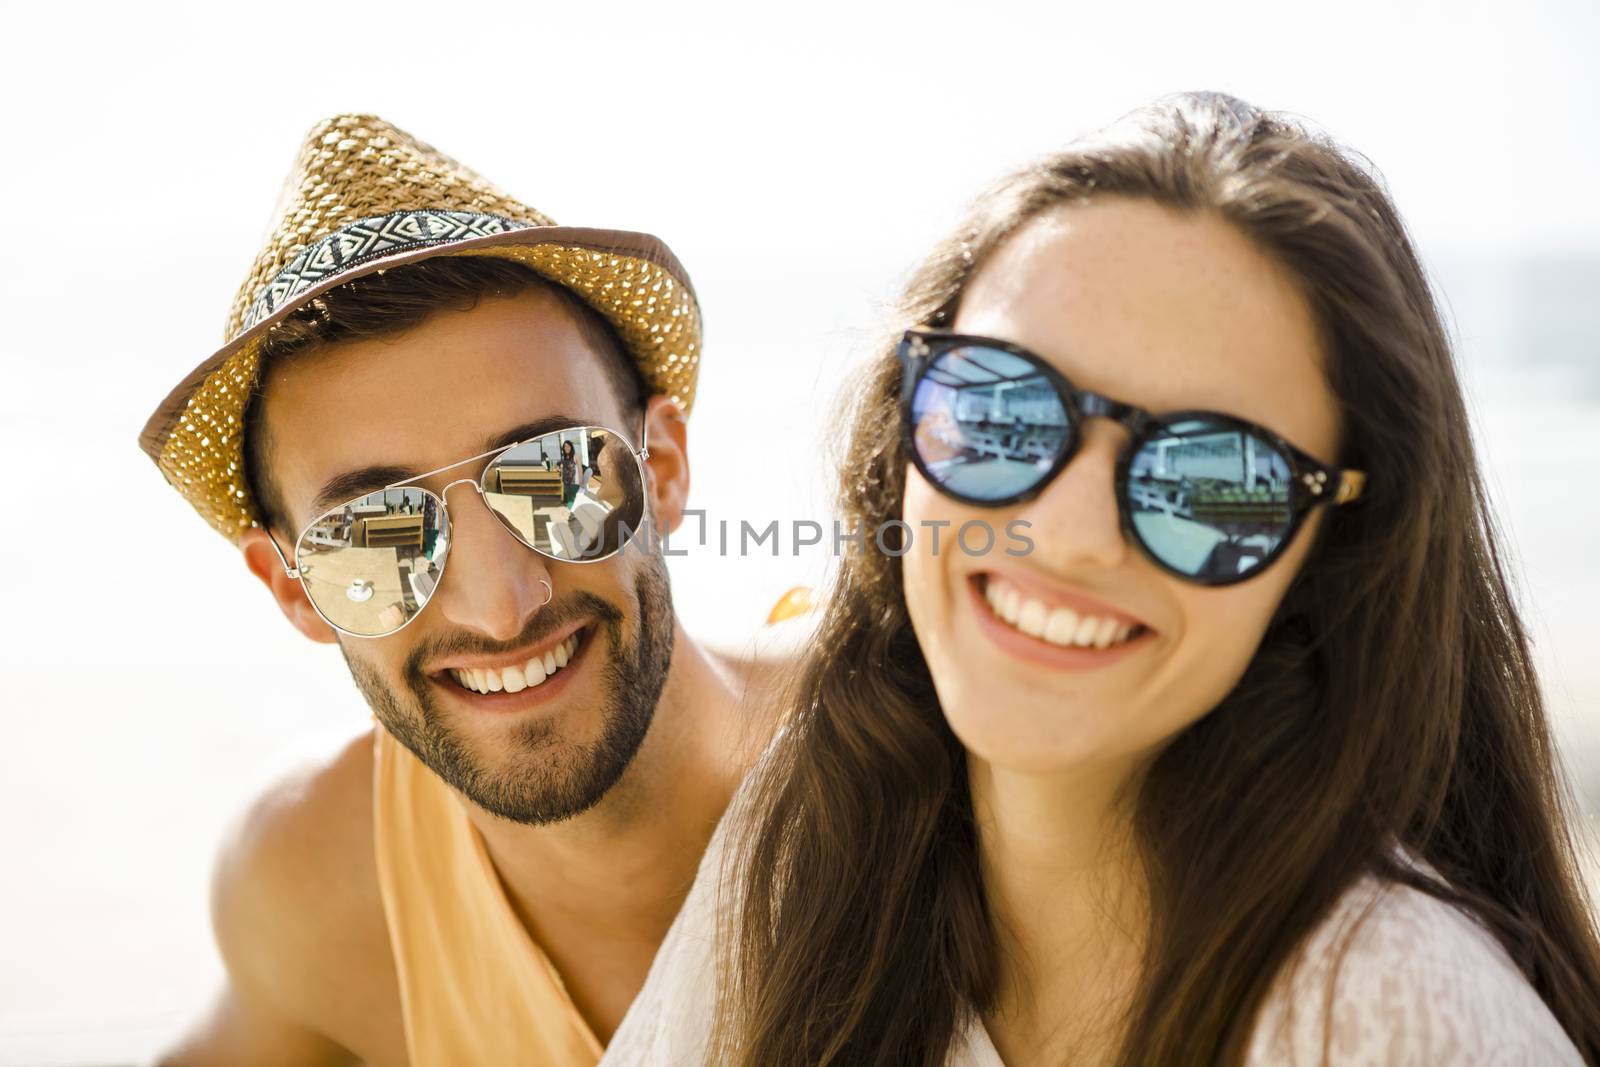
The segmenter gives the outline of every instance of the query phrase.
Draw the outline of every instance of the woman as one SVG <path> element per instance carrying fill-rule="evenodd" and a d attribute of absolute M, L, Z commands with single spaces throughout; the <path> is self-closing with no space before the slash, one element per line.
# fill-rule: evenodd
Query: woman
<path fill-rule="evenodd" d="M 890 551 L 848 555 L 796 685 L 790 722 L 744 790 L 611 1053 L 616 1062 L 780 1064 L 1600 1064 L 1600 962 L 1525 632 L 1508 593 L 1446 335 L 1404 227 L 1375 179 L 1335 145 L 1229 97 L 1197 93 L 1162 102 L 998 184 L 916 274 L 903 305 L 905 332 L 869 369 L 843 452 L 843 508 L 865 528 L 899 531 Z M 957 550 L 955 533 L 1020 524 L 1033 549 L 1025 554 Z"/>
<path fill-rule="evenodd" d="M 559 463 L 562 486 L 562 502 L 564 507 L 571 509 L 575 501 L 576 495 L 580 487 L 579 470 L 574 444 L 570 441 L 563 441 L 560 448 L 560 459 Z"/>

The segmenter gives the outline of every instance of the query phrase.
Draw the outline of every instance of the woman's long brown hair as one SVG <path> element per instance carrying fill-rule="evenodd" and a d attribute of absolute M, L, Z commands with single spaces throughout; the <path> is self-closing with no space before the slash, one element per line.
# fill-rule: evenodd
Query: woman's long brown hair
<path fill-rule="evenodd" d="M 1294 122 L 1216 93 L 1168 98 L 996 184 L 912 278 L 896 326 L 949 324 L 968 282 L 1006 236 L 1042 212 L 1103 197 L 1135 197 L 1228 220 L 1297 280 L 1322 329 L 1327 379 L 1341 407 L 1346 442 L 1338 464 L 1371 472 L 1364 500 L 1331 515 L 1237 687 L 1158 756 L 1136 802 L 1136 828 L 1149 879 L 1152 927 L 1119 1058 L 1124 1065 L 1241 1063 L 1262 998 L 1306 937 L 1361 875 L 1371 871 L 1458 905 L 1485 922 L 1591 1065 L 1600 1062 L 1600 953 L 1526 631 L 1513 604 L 1448 338 L 1413 246 L 1387 194 L 1363 161 Z M 908 619 L 898 558 L 871 550 L 845 556 L 816 638 L 798 671 L 790 729 L 754 788 L 754 817 L 740 839 L 712 1060 L 758 1067 L 942 1065 L 961 1027 L 994 1002 L 996 946 L 982 886 L 963 748 L 946 724 Z M 906 466 L 899 419 L 900 373 L 890 340 L 861 380 L 841 459 L 844 522 L 873 531 L 900 514 Z M 1394 840 L 1428 862 L 1442 882 L 1395 862 Z"/>

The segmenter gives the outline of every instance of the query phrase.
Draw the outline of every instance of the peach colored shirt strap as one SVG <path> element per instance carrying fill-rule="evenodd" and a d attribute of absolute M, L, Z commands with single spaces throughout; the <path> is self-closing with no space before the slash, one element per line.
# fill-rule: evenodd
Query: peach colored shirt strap
<path fill-rule="evenodd" d="M 374 828 L 379 883 L 398 975 L 407 1046 L 412 1067 L 459 1067 L 471 1064 L 518 1065 L 522 1067 L 594 1067 L 604 1049 L 573 1004 L 555 968 L 518 919 L 478 833 L 467 817 L 463 800 L 380 726 L 375 731 Z"/>

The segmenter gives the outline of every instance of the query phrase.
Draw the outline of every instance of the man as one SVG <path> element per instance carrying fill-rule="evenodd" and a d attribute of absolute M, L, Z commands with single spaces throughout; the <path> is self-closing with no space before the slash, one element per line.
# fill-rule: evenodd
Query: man
<path fill-rule="evenodd" d="M 180 384 L 149 422 L 141 443 L 185 497 L 239 548 L 290 622 L 310 640 L 337 644 L 379 725 L 327 761 L 275 787 L 255 805 L 218 862 L 212 911 L 229 982 L 217 1006 L 165 1061 L 172 1064 L 593 1064 L 636 993 L 727 801 L 771 730 L 738 700 L 749 677 L 726 669 L 686 636 L 673 616 L 659 537 L 680 523 L 689 483 L 685 426 L 699 359 L 699 311 L 686 276 L 668 249 L 648 235 L 558 227 L 447 157 L 372 116 L 338 116 L 313 128 L 290 178 L 281 222 L 236 300 L 226 345 Z M 580 560 L 548 524 L 563 509 L 545 496 L 547 445 L 594 439 L 606 447 L 609 509 L 596 550 Z"/>

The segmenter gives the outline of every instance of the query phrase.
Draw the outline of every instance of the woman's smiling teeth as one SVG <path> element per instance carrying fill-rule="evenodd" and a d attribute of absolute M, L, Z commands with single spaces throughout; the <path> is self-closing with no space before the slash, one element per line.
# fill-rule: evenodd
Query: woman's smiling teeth
<path fill-rule="evenodd" d="M 452 669 L 448 672 L 461 687 L 483 694 L 502 692 L 515 693 L 541 684 L 549 677 L 567 665 L 579 642 L 581 632 L 573 634 L 549 651 L 529 659 L 525 664 L 497 669 Z"/>
<path fill-rule="evenodd" d="M 984 595 L 994 614 L 1009 625 L 1027 635 L 1059 646 L 1103 649 L 1120 644 L 1145 631 L 1142 625 L 1123 622 L 1113 618 L 1079 614 L 1069 607 L 1051 607 L 991 574 L 984 581 Z"/>

